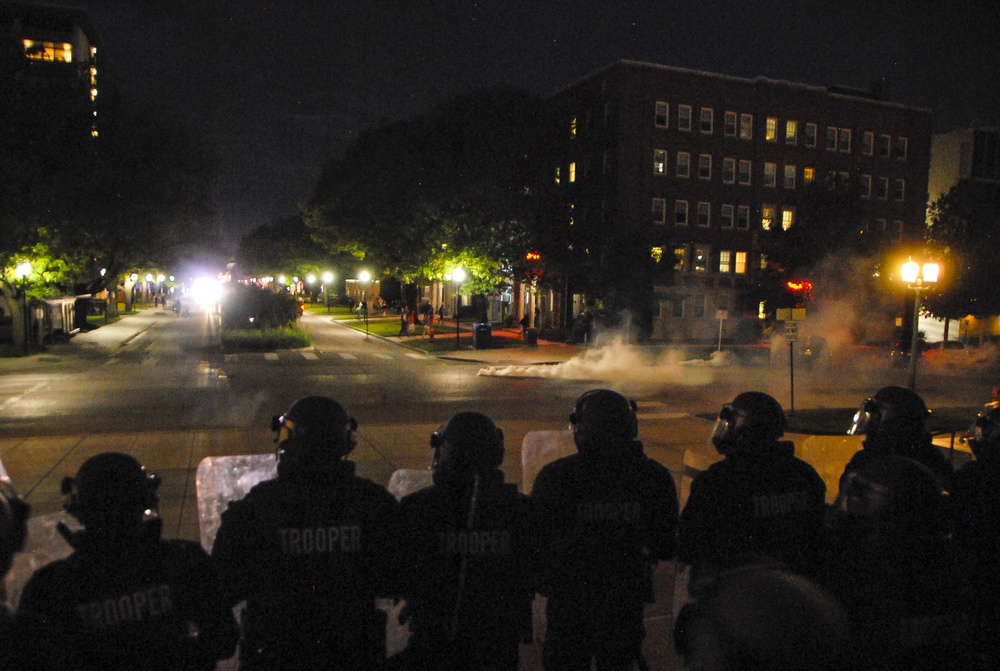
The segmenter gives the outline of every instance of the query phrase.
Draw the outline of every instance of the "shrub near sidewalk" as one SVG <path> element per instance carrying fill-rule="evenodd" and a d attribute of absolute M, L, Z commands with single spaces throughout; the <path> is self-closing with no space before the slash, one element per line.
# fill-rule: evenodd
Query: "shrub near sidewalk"
<path fill-rule="evenodd" d="M 225 299 L 222 308 L 222 346 L 225 351 L 249 350 L 254 351 L 306 347 L 310 342 L 308 335 L 295 325 L 299 315 L 298 300 L 286 292 L 278 293 L 256 287 L 237 285 Z"/>

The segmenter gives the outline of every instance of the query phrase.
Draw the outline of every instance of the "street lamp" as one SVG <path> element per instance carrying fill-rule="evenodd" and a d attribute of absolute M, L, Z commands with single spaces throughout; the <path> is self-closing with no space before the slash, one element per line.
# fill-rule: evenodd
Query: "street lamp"
<path fill-rule="evenodd" d="M 24 345 L 24 355 L 28 356 L 28 343 L 29 337 L 27 300 L 26 295 L 26 280 L 32 269 L 30 262 L 24 261 L 15 266 L 15 277 L 19 280 L 20 286 L 20 292 L 22 300 L 22 314 Z"/>
<path fill-rule="evenodd" d="M 322 284 L 324 301 L 329 314 L 329 286 L 333 280 L 333 274 L 328 271 L 323 273 L 322 277 L 323 285 Z"/>
<path fill-rule="evenodd" d="M 366 333 L 366 339 L 369 335 L 368 308 L 368 286 L 371 279 L 370 273 L 366 270 L 363 270 L 359 273 L 358 278 L 364 286 L 364 289 L 362 301 L 362 308 L 364 312 L 364 316 Z"/>
<path fill-rule="evenodd" d="M 918 324 L 921 302 L 919 293 L 930 285 L 938 281 L 939 267 L 937 263 L 927 263 L 919 264 L 911 259 L 902 265 L 901 277 L 915 293 L 912 327 L 909 380 L 908 387 L 911 391 L 915 391 L 918 352 Z"/>
<path fill-rule="evenodd" d="M 316 277 L 313 273 L 309 273 L 305 278 L 308 288 L 309 286 L 309 291 L 310 303 L 313 303 L 312 296 L 312 286 L 316 282 Z"/>
<path fill-rule="evenodd" d="M 465 279 L 466 274 L 463 268 L 457 267 L 451 273 L 452 279 L 455 283 L 455 308 L 456 330 L 456 350 L 460 348 L 460 297 L 459 292 L 460 286 Z"/>

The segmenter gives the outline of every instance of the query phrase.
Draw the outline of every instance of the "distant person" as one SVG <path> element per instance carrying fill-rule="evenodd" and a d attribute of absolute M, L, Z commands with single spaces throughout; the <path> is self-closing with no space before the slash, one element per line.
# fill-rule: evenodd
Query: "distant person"
<path fill-rule="evenodd" d="M 855 639 L 851 622 L 844 608 L 820 587 L 802 576 L 775 564 L 759 563 L 729 569 L 708 580 L 679 613 L 674 630 L 675 649 L 684 659 L 684 668 L 693 671 L 842 671 L 869 667 L 857 664 Z"/>
<path fill-rule="evenodd" d="M 976 459 L 967 463 L 952 476 L 948 486 L 953 528 L 953 536 L 958 563 L 974 590 L 971 601 L 976 649 L 995 668 L 1000 668 L 1000 630 L 997 625 L 1000 620 L 1000 410 L 995 406 L 978 416 L 966 439 Z"/>
<path fill-rule="evenodd" d="M 543 652 L 545 671 L 589 670 L 593 659 L 601 671 L 631 669 L 634 663 L 643 664 L 641 646 L 646 634 L 642 620 L 645 604 L 653 602 L 652 570 L 655 563 L 675 557 L 678 502 L 673 477 L 666 468 L 646 457 L 639 441 L 635 405 L 614 391 L 597 388 L 580 396 L 569 418 L 578 452 L 546 465 L 537 476 L 531 495 L 539 537 L 541 569 L 540 592 L 547 597 L 547 630 Z"/>
<path fill-rule="evenodd" d="M 844 605 L 858 633 L 861 668 L 900 671 L 954 671 L 985 668 L 975 654 L 970 617 L 971 592 L 948 536 L 943 493 L 936 477 L 926 466 L 911 459 L 892 454 L 862 464 L 846 473 L 829 519 L 829 544 L 819 582 Z"/>
<path fill-rule="evenodd" d="M 850 435 L 864 435 L 863 449 L 855 453 L 845 468 L 845 474 L 876 458 L 893 454 L 914 459 L 928 467 L 943 487 L 951 475 L 952 467 L 940 451 L 932 444 L 932 437 L 925 424 L 930 413 L 923 399 L 913 391 L 900 386 L 889 386 L 879 389 L 875 395 L 864 400 L 849 431 Z"/>
<path fill-rule="evenodd" d="M 528 497 L 519 493 L 515 484 L 505 484 L 501 469 L 504 453 L 503 433 L 488 416 L 473 412 L 459 412 L 430 437 L 434 450 L 433 485 L 404 497 L 400 503 L 403 557 L 405 610 L 412 636 L 405 655 L 407 669 L 422 670 L 517 671 L 520 641 L 530 640 L 532 620 L 531 605 L 534 593 L 533 550 Z"/>
<path fill-rule="evenodd" d="M 87 459 L 74 477 L 66 482 L 68 493 L 67 511 L 79 520 L 85 530 L 69 536 L 75 548 L 72 555 L 38 569 L 22 591 L 18 617 L 38 618 L 59 630 L 80 659 L 72 668 L 103 670 L 213 669 L 217 661 L 231 656 L 239 634 L 230 608 L 217 598 L 218 580 L 212 562 L 196 542 L 161 539 L 159 518 L 145 519 L 147 511 L 156 511 L 156 477 L 148 475 L 137 460 L 123 453 L 107 452 Z"/>
<path fill-rule="evenodd" d="M 384 488 L 355 474 L 356 464 L 346 459 L 355 446 L 356 421 L 333 398 L 310 396 L 297 400 L 285 414 L 273 420 L 278 442 L 277 478 L 257 484 L 242 500 L 231 502 L 223 515 L 211 555 L 219 565 L 224 598 L 230 606 L 246 601 L 241 623 L 240 670 L 307 669 L 365 670 L 379 667 L 385 660 L 385 615 L 374 604 L 396 566 L 396 501 Z"/>
<path fill-rule="evenodd" d="M 774 398 L 761 392 L 749 391 L 740 394 L 721 409 L 711 435 L 711 442 L 724 458 L 694 478 L 686 505 L 680 515 L 678 560 L 692 566 L 691 585 L 717 572 L 765 558 L 782 563 L 794 571 L 809 575 L 816 570 L 823 541 L 826 484 L 811 465 L 794 456 L 794 445 L 789 441 L 781 441 L 787 422 L 783 409 Z"/>

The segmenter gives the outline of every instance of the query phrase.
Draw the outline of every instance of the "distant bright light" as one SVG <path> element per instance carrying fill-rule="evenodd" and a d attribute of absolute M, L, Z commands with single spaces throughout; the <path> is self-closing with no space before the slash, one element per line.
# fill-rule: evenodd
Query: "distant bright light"
<path fill-rule="evenodd" d="M 364 283 L 368 283 L 371 278 L 371 274 L 366 270 L 361 270 L 358 276 L 359 280 Z"/>
<path fill-rule="evenodd" d="M 280 275 L 277 279 L 278 283 L 282 285 L 286 285 L 286 278 L 284 275 Z"/>
<path fill-rule="evenodd" d="M 306 283 L 311 284 L 315 283 L 316 278 L 315 275 L 310 273 L 306 277 Z"/>
<path fill-rule="evenodd" d="M 152 282 L 153 279 L 153 275 L 151 273 L 147 273 L 145 277 L 146 282 Z"/>
<path fill-rule="evenodd" d="M 923 280 L 926 282 L 933 283 L 938 281 L 939 267 L 937 263 L 925 263 L 923 266 Z"/>
<path fill-rule="evenodd" d="M 194 280 L 191 287 L 190 296 L 199 306 L 213 305 L 217 303 L 221 295 L 221 287 L 217 280 L 209 278 L 199 278 Z"/>
<path fill-rule="evenodd" d="M 132 273 L 130 276 L 130 280 L 133 282 L 134 282 L 138 279 L 138 275 L 136 273 Z"/>
<path fill-rule="evenodd" d="M 333 274 L 330 272 L 324 272 L 322 276 L 322 278 L 323 282 L 328 284 L 333 281 Z"/>
<path fill-rule="evenodd" d="M 451 274 L 452 278 L 455 282 L 460 284 L 464 281 L 466 277 L 466 273 L 462 267 L 458 267 L 453 270 Z"/>
<path fill-rule="evenodd" d="M 15 268 L 15 275 L 17 279 L 22 280 L 27 277 L 30 273 L 32 269 L 30 262 L 25 261 L 18 264 Z"/>
<path fill-rule="evenodd" d="M 165 280 L 165 276 L 163 274 L 159 274 L 157 277 L 157 282 L 161 283 Z"/>

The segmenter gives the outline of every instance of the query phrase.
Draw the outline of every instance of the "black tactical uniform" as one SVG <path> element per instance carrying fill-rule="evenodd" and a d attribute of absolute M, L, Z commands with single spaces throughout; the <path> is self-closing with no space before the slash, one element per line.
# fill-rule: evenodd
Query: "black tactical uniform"
<path fill-rule="evenodd" d="M 819 580 L 847 609 L 858 635 L 861 667 L 902 671 L 983 669 L 974 652 L 970 614 L 970 591 L 948 537 L 941 489 L 931 471 L 916 461 L 896 455 L 888 455 L 869 462 L 846 474 L 830 518 L 830 542 Z"/>
<path fill-rule="evenodd" d="M 921 397 L 911 390 L 896 386 L 881 388 L 874 396 L 864 400 L 849 431 L 851 435 L 866 435 L 862 449 L 854 454 L 844 470 L 845 474 L 879 457 L 894 454 L 912 459 L 925 465 L 938 479 L 939 484 L 945 487 L 953 469 L 939 449 L 932 444 L 931 436 L 925 427 L 930 412 Z"/>
<path fill-rule="evenodd" d="M 790 442 L 777 440 L 783 435 L 786 422 L 782 408 L 771 396 L 757 392 L 744 392 L 721 410 L 712 437 L 713 442 L 724 458 L 694 478 L 685 507 L 680 516 L 678 560 L 693 566 L 691 591 L 699 578 L 719 570 L 764 558 L 782 562 L 792 570 L 808 574 L 814 572 L 822 543 L 826 485 L 812 466 L 794 456 L 794 445 Z"/>
<path fill-rule="evenodd" d="M 430 439 L 437 453 L 434 468 L 434 485 L 406 496 L 401 502 L 405 575 L 403 590 L 411 633 L 410 646 L 403 656 L 409 669 L 517 670 L 519 641 L 530 638 L 531 603 L 534 593 L 532 536 L 530 532 L 529 501 L 514 485 L 503 484 L 503 434 L 487 416 L 466 411 L 456 415 Z"/>
<path fill-rule="evenodd" d="M 242 620 L 243 636 L 240 648 L 241 669 L 370 669 L 385 660 L 385 613 L 375 608 L 375 598 L 384 591 L 388 569 L 394 565 L 396 501 L 383 487 L 355 475 L 355 464 L 343 459 L 354 447 L 353 430 L 357 425 L 335 401 L 321 397 L 306 397 L 275 422 L 279 435 L 278 478 L 256 485 L 243 500 L 231 503 L 223 514 L 212 553 L 219 566 L 225 599 L 231 606 L 246 600 Z"/>
<path fill-rule="evenodd" d="M 66 559 L 53 562 L 37 571 L 26 585 L 19 604 L 19 617 L 38 618 L 58 629 L 78 658 L 75 668 L 110 670 L 159 669 L 213 669 L 217 660 L 227 657 L 234 651 L 238 634 L 231 610 L 217 598 L 217 577 L 210 559 L 197 543 L 185 541 L 164 541 L 159 538 L 160 525 L 143 521 L 143 510 L 155 508 L 155 488 L 136 459 L 119 453 L 105 453 L 85 461 L 74 481 L 66 482 L 71 497 L 67 510 L 81 521 L 86 529 L 72 539 L 76 550 Z"/>
<path fill-rule="evenodd" d="M 1000 629 L 996 626 L 1000 619 L 1000 409 L 993 408 L 978 417 L 968 436 L 968 442 L 976 459 L 966 464 L 952 476 L 949 486 L 954 541 L 958 564 L 975 590 L 972 601 L 974 630 L 977 648 L 982 656 L 996 666 L 1000 665 Z"/>
<path fill-rule="evenodd" d="M 642 620 L 644 605 L 653 601 L 651 570 L 656 561 L 675 557 L 678 504 L 675 485 L 669 470 L 645 456 L 638 435 L 634 405 L 610 390 L 593 390 L 580 397 L 570 418 L 579 452 L 546 465 L 537 476 L 531 495 L 538 527 L 542 567 L 540 592 L 548 597 L 544 663 L 547 671 L 590 668 L 591 659 L 596 659 L 599 669 L 626 669 L 641 658 L 641 645 L 645 632 Z"/>

